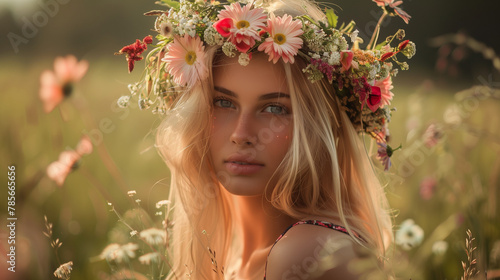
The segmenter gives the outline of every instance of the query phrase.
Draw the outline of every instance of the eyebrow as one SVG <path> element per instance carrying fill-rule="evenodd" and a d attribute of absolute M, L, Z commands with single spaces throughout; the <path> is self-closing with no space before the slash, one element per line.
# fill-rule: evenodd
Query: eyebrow
<path fill-rule="evenodd" d="M 259 96 L 258 100 L 266 100 L 280 98 L 290 98 L 290 95 L 282 92 L 272 92 L 270 93 L 269 93 Z M 214 89 L 219 92 L 227 95 L 233 97 L 237 98 L 238 96 L 236 93 L 228 89 L 222 87 L 216 86 L 214 86 Z"/>

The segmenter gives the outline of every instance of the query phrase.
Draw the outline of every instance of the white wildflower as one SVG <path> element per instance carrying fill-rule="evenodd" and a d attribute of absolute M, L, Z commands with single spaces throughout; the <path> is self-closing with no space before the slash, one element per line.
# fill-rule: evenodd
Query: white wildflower
<path fill-rule="evenodd" d="M 71 261 L 61 265 L 55 270 L 54 275 L 55 276 L 60 279 L 69 279 L 70 277 L 71 272 L 73 264 L 73 262 Z"/>
<path fill-rule="evenodd" d="M 127 194 L 129 197 L 133 197 L 136 193 L 136 191 L 134 190 L 130 190 L 132 191 L 128 191 Z"/>
<path fill-rule="evenodd" d="M 238 61 L 240 65 L 245 66 L 247 66 L 249 64 L 250 60 L 250 56 L 246 53 L 240 53 L 239 58 L 238 56 Z"/>
<path fill-rule="evenodd" d="M 129 258 L 135 258 L 135 249 L 136 251 L 139 247 L 137 244 L 133 243 L 128 243 L 126 244 L 121 246 L 120 249 L 122 250 L 124 255 L 125 255 Z"/>
<path fill-rule="evenodd" d="M 129 92 L 130 90 L 131 95 L 136 95 L 138 93 L 139 89 L 139 88 L 137 84 L 129 84 L 128 86 Z"/>
<path fill-rule="evenodd" d="M 443 116 L 445 123 L 449 124 L 450 125 L 460 125 L 462 122 L 462 117 L 463 113 L 461 109 L 458 105 L 454 104 L 450 104 L 445 110 Z"/>
<path fill-rule="evenodd" d="M 171 202 L 168 200 L 160 200 L 162 201 L 158 201 L 156 204 L 156 208 L 161 208 L 162 206 L 169 205 Z"/>
<path fill-rule="evenodd" d="M 120 249 L 120 245 L 116 243 L 111 243 L 113 244 L 110 244 L 104 248 L 99 257 L 102 259 L 106 259 L 108 261 L 114 260 L 118 257 Z"/>
<path fill-rule="evenodd" d="M 158 262 L 160 259 L 160 254 L 157 252 L 153 252 L 151 253 L 150 253 L 143 255 L 138 258 L 141 264 L 148 265 L 150 265 L 152 261 L 153 262 Z"/>
<path fill-rule="evenodd" d="M 344 51 L 348 49 L 348 45 L 347 41 L 344 37 L 340 37 L 339 48 L 342 51 Z"/>
<path fill-rule="evenodd" d="M 218 33 L 216 29 L 210 23 L 210 27 L 206 28 L 204 32 L 204 40 L 207 44 L 212 46 L 215 45 L 222 45 L 224 42 L 224 37 Z"/>
<path fill-rule="evenodd" d="M 445 254 L 448 248 L 448 243 L 445 241 L 437 241 L 436 243 L 435 241 L 432 247 L 432 251 L 435 255 L 440 256 Z"/>
<path fill-rule="evenodd" d="M 130 236 L 132 237 L 137 235 L 138 233 L 138 231 L 137 230 L 134 230 L 130 231 Z"/>
<path fill-rule="evenodd" d="M 146 243 L 147 243 L 151 245 L 156 245 L 163 244 L 165 243 L 166 233 L 164 230 L 155 228 L 149 228 L 151 229 L 147 229 L 140 232 L 140 237 L 144 239 Z"/>
<path fill-rule="evenodd" d="M 331 65 L 339 65 L 340 63 L 341 57 L 340 52 L 332 52 L 329 57 L 328 62 Z"/>
<path fill-rule="evenodd" d="M 232 43 L 228 41 L 223 44 L 222 49 L 225 55 L 229 57 L 234 57 L 236 56 L 235 51 L 237 50 L 236 46 Z"/>
<path fill-rule="evenodd" d="M 116 261 L 117 263 L 121 263 L 121 262 L 130 258 L 134 258 L 135 256 L 135 251 L 139 248 L 137 244 L 132 243 L 128 243 L 122 246 L 116 243 L 112 243 L 107 246 L 102 252 L 99 257 L 102 259 L 106 259 L 108 261 Z"/>
<path fill-rule="evenodd" d="M 117 101 L 117 103 L 118 107 L 123 108 L 127 108 L 129 103 L 130 97 L 131 96 L 121 96 Z"/>
<path fill-rule="evenodd" d="M 412 219 L 407 219 L 400 225 L 400 229 L 396 233 L 395 240 L 396 244 L 400 245 L 404 250 L 409 250 L 421 244 L 423 240 L 424 236 L 424 232 L 422 228 L 416 224 L 414 222 Z"/>
<path fill-rule="evenodd" d="M 311 58 L 316 59 L 320 59 L 321 57 L 319 54 L 315 53 L 309 53 L 311 56 Z"/>
<path fill-rule="evenodd" d="M 357 40 L 359 32 L 360 31 L 356 29 L 356 30 L 353 31 L 350 35 L 351 42 L 353 43 Z"/>

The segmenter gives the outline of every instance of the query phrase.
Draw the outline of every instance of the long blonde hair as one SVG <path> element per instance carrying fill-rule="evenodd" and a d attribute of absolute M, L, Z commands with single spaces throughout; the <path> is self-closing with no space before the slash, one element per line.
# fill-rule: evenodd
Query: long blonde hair
<path fill-rule="evenodd" d="M 380 256 L 384 256 L 386 248 L 392 240 L 392 224 L 385 195 L 358 134 L 337 100 L 333 86 L 323 80 L 312 84 L 302 71 L 307 63 L 298 57 L 294 64 L 283 64 L 291 96 L 293 111 L 293 137 L 290 149 L 275 174 L 277 183 L 266 197 L 274 206 L 297 220 L 309 216 L 324 216 L 340 220 L 350 233 L 356 232 L 367 242 L 362 245 L 373 248 Z M 169 245 L 169 251 L 173 268 L 168 279 L 183 279 L 192 272 L 194 279 L 220 279 L 223 266 L 227 268 L 239 257 L 238 236 L 233 236 L 234 230 L 231 199 L 220 189 L 220 185 L 212 170 L 208 152 L 211 120 L 213 83 L 211 70 L 218 53 L 217 47 L 206 48 L 206 61 L 210 72 L 208 78 L 189 90 L 182 93 L 158 129 L 157 146 L 171 173 L 170 198 L 175 205 L 169 216 L 173 229 Z M 275 14 L 307 14 L 315 19 L 325 15 L 315 6 L 300 0 L 275 1 L 270 8 Z"/>

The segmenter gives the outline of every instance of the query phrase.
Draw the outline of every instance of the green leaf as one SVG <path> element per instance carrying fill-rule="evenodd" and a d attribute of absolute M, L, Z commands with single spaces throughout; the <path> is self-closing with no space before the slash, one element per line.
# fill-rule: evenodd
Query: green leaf
<path fill-rule="evenodd" d="M 327 20 L 330 27 L 335 28 L 337 25 L 338 21 L 338 17 L 335 13 L 333 9 L 327 9 L 326 12 Z"/>
<path fill-rule="evenodd" d="M 387 41 L 384 41 L 376 45 L 375 49 L 378 50 L 380 50 L 383 46 L 387 45 Z"/>
<path fill-rule="evenodd" d="M 159 0 L 161 1 L 157 1 L 156 4 L 164 5 L 176 9 L 174 10 L 178 10 L 180 7 L 180 3 L 176 1 L 168 0 Z"/>

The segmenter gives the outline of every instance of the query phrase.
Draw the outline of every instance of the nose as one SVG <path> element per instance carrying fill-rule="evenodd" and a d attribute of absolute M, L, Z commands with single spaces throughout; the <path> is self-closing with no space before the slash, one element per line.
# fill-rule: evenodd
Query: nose
<path fill-rule="evenodd" d="M 257 140 L 256 134 L 254 130 L 254 124 L 252 118 L 249 114 L 245 114 L 241 113 L 236 120 L 233 131 L 230 136 L 230 141 L 235 144 L 240 145 L 250 146 L 256 144 Z"/>

